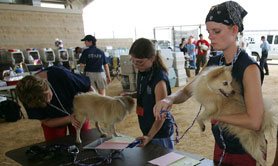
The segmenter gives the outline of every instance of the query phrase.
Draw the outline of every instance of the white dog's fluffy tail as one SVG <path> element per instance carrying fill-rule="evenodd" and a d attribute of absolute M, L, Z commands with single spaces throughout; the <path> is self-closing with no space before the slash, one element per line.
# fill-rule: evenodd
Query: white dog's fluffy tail
<path fill-rule="evenodd" d="M 277 112 L 273 110 L 271 110 L 272 104 L 272 100 L 269 98 L 264 98 L 264 111 L 265 109 L 264 117 L 264 121 L 262 126 L 261 129 L 263 131 L 266 133 L 271 133 L 269 134 L 273 137 L 274 135 L 272 134 L 277 132 L 275 132 L 277 128 Z"/>

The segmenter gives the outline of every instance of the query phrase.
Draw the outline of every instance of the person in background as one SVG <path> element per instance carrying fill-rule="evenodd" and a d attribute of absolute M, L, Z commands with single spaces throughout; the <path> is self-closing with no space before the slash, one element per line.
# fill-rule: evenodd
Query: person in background
<path fill-rule="evenodd" d="M 80 66 L 85 69 L 84 70 L 85 75 L 89 77 L 91 81 L 91 84 L 95 90 L 96 89 L 100 94 L 104 95 L 106 94 L 105 90 L 107 89 L 107 83 L 108 85 L 111 81 L 110 73 L 109 68 L 106 57 L 103 51 L 96 47 L 96 41 L 97 41 L 95 37 L 91 35 L 87 35 L 80 41 L 84 41 L 85 45 L 90 48 L 88 48 L 83 51 L 81 56 L 79 60 L 80 64 Z M 106 75 L 104 72 L 105 69 Z"/>
<path fill-rule="evenodd" d="M 193 45 L 193 38 L 191 37 L 190 36 L 187 45 L 186 43 L 187 52 L 190 58 L 189 62 L 190 66 L 190 69 L 195 69 L 196 67 L 196 47 L 194 43 Z"/>
<path fill-rule="evenodd" d="M 79 59 L 81 55 L 82 51 L 82 48 L 77 46 L 78 47 L 75 47 L 74 53 L 74 57 L 75 59 Z"/>
<path fill-rule="evenodd" d="M 148 39 L 140 38 L 135 41 L 132 45 L 129 52 L 133 61 L 134 65 L 138 69 L 137 88 L 137 108 L 136 110 L 138 117 L 140 128 L 143 134 L 143 136 L 135 138 L 142 140 L 141 146 L 145 146 L 150 142 L 161 145 L 167 148 L 174 149 L 173 136 L 173 127 L 169 119 L 164 120 L 155 120 L 153 113 L 153 108 L 157 101 L 159 101 L 167 96 L 171 94 L 170 82 L 167 75 L 168 73 L 167 68 L 163 61 L 159 51 L 156 50 L 153 42 Z"/>
<path fill-rule="evenodd" d="M 187 52 L 187 50 L 186 46 L 187 42 L 186 38 L 182 38 L 181 41 L 181 43 L 179 45 L 180 51 L 184 53 L 185 56 Z"/>
<path fill-rule="evenodd" d="M 262 56 L 260 60 L 260 65 L 263 71 L 264 68 L 265 70 L 265 75 L 269 75 L 269 71 L 267 62 L 268 52 L 270 48 L 269 44 L 267 40 L 265 40 L 265 36 L 261 36 L 262 45 L 261 43 L 260 47 L 262 50 Z"/>
<path fill-rule="evenodd" d="M 214 155 L 213 159 L 215 164 L 238 166 L 256 166 L 256 161 L 243 148 L 238 138 L 237 138 L 223 130 L 222 135 L 217 122 L 225 123 L 256 131 L 261 129 L 264 117 L 264 106 L 262 96 L 262 90 L 261 86 L 264 78 L 264 75 L 260 67 L 255 60 L 248 55 L 245 51 L 240 49 L 237 44 L 236 39 L 238 32 L 242 32 L 244 28 L 243 25 L 243 19 L 248 13 L 237 3 L 233 1 L 227 1 L 211 7 L 211 8 L 206 18 L 206 26 L 211 42 L 216 50 L 222 50 L 223 54 L 216 56 L 210 58 L 206 66 L 214 66 L 212 65 L 221 66 L 232 66 L 232 75 L 241 85 L 243 98 L 246 105 L 246 114 L 241 114 L 225 115 L 216 117 L 215 119 L 211 121 L 212 125 L 211 129 L 213 133 L 215 140 Z M 159 114 L 163 110 L 169 110 L 173 104 L 183 103 L 191 97 L 192 93 L 192 81 L 182 89 L 176 92 L 160 101 L 157 102 L 153 110 L 155 117 L 159 120 L 164 118 Z M 266 149 L 262 152 L 264 152 L 266 160 Z M 226 149 L 225 149 L 222 143 L 224 142 Z M 205 66 L 202 70 L 206 70 Z"/>
<path fill-rule="evenodd" d="M 240 32 L 238 40 L 239 41 L 239 45 L 241 49 L 246 50 L 247 49 L 249 44 L 246 38 L 244 37 L 243 32 Z"/>
<path fill-rule="evenodd" d="M 199 73 L 200 69 L 200 67 L 202 67 L 206 64 L 207 60 L 207 52 L 209 49 L 210 45 L 207 41 L 203 39 L 203 35 L 201 34 L 198 36 L 201 38 L 197 41 L 196 46 L 198 51 L 197 54 L 197 58 L 196 67 L 197 67 L 195 71 L 195 75 L 197 75 Z"/>
<path fill-rule="evenodd" d="M 80 124 L 75 118 L 72 114 L 73 102 L 74 96 L 80 92 L 84 92 L 93 91 L 93 89 L 90 85 L 90 81 L 88 77 L 72 73 L 71 71 L 62 66 L 53 66 L 43 70 L 35 75 L 30 75 L 26 76 L 21 80 L 18 83 L 16 87 L 16 93 L 23 105 L 26 110 L 29 119 L 37 119 L 41 121 L 41 125 L 43 129 L 45 140 L 49 141 L 53 139 L 61 137 L 66 136 L 67 132 L 67 127 L 69 130 L 70 135 L 76 132 L 74 127 L 80 128 Z M 89 129 L 89 121 L 87 120 L 82 127 L 82 131 Z"/>

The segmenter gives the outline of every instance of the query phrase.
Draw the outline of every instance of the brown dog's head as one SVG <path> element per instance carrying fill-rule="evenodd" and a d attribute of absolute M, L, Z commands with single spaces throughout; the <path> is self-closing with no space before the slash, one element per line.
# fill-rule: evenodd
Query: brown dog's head
<path fill-rule="evenodd" d="M 227 97 L 235 93 L 234 88 L 233 90 L 232 82 L 233 80 L 231 72 L 232 68 L 232 66 L 224 67 L 226 66 L 222 66 L 218 67 L 213 67 L 209 68 L 206 76 L 207 80 L 208 86 L 212 91 L 216 93 L 224 96 Z"/>
<path fill-rule="evenodd" d="M 118 98 L 124 102 L 125 106 L 125 107 L 129 113 L 132 111 L 135 105 L 135 103 L 132 97 L 128 96 L 117 96 L 117 98 Z"/>

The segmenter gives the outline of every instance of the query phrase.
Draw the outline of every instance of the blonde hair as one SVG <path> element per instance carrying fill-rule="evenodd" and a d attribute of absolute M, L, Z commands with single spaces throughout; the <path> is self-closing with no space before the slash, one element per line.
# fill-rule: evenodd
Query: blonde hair
<path fill-rule="evenodd" d="M 36 76 L 31 75 L 27 75 L 29 76 L 25 76 L 22 80 L 21 79 L 18 83 L 16 87 L 16 93 L 20 100 L 22 102 L 32 108 L 37 107 L 45 107 L 47 102 L 47 94 L 44 93 L 49 89 L 49 87 L 47 82 L 48 81 L 44 79 Z"/>

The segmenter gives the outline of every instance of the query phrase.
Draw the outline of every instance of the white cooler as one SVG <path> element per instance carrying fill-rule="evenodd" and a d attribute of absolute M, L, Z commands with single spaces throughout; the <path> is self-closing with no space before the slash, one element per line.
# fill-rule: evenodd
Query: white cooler
<path fill-rule="evenodd" d="M 173 57 L 174 59 L 173 63 L 173 67 L 176 69 L 184 69 L 185 63 L 184 55 L 183 52 L 173 52 Z"/>
<path fill-rule="evenodd" d="M 186 76 L 184 77 L 178 77 L 176 80 L 176 87 L 178 87 L 186 85 L 187 81 L 187 77 Z"/>
<path fill-rule="evenodd" d="M 175 87 L 176 83 L 176 77 L 177 79 L 176 74 L 174 68 L 170 67 L 172 68 L 168 68 L 168 75 L 169 73 L 168 77 L 170 82 L 170 86 L 171 88 Z"/>
<path fill-rule="evenodd" d="M 175 69 L 176 75 L 178 77 L 186 77 L 186 72 L 184 68 L 182 69 Z"/>
<path fill-rule="evenodd" d="M 173 61 L 174 59 L 172 53 L 170 49 L 162 49 L 160 50 L 161 54 L 161 55 L 167 67 L 168 68 L 174 67 L 173 66 Z"/>

